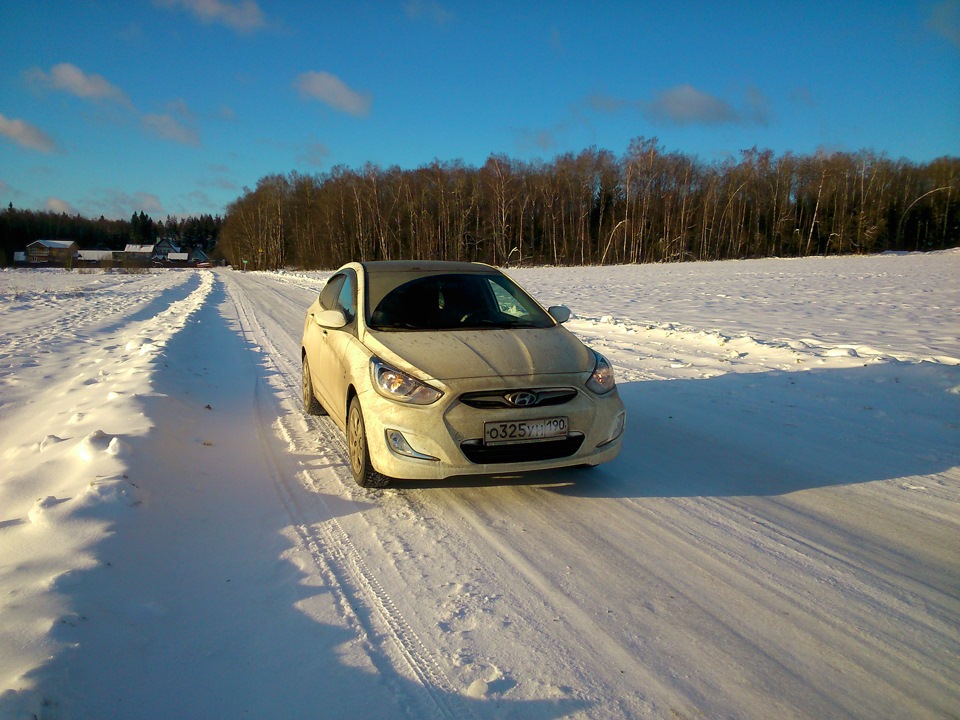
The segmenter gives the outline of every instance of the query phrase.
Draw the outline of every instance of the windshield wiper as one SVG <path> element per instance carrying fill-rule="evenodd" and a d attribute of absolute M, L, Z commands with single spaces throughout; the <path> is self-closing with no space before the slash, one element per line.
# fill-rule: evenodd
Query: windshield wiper
<path fill-rule="evenodd" d="M 430 329 L 411 323 L 392 322 L 394 323 L 384 323 L 376 325 L 372 325 L 368 326 L 370 329 L 379 331 L 400 330 L 415 330 Z"/>
<path fill-rule="evenodd" d="M 518 320 L 505 320 L 477 319 L 456 327 L 457 329 L 483 328 L 510 329 L 535 329 L 547 327 L 547 326 L 528 321 Z"/>

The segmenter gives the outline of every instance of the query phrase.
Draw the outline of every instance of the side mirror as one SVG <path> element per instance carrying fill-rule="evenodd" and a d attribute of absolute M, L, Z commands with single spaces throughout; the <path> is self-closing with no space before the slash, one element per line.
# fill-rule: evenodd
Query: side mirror
<path fill-rule="evenodd" d="M 562 324 L 568 321 L 571 316 L 571 312 L 569 308 L 564 305 L 559 305 L 557 306 L 552 306 L 548 308 L 548 312 L 558 323 Z"/>
<path fill-rule="evenodd" d="M 342 328 L 347 324 L 347 320 L 342 311 L 338 310 L 324 310 L 314 314 L 313 319 L 321 327 L 332 329 L 338 329 Z"/>

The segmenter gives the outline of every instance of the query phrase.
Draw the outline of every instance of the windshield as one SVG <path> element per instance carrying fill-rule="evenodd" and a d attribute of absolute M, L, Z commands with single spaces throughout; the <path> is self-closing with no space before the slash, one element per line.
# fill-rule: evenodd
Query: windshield
<path fill-rule="evenodd" d="M 460 274 L 436 274 L 417 277 L 387 291 L 376 305 L 368 320 L 368 327 L 380 330 L 444 330 L 502 328 L 548 328 L 555 324 L 554 320 L 534 301 L 507 277 L 499 274 L 464 273 Z"/>

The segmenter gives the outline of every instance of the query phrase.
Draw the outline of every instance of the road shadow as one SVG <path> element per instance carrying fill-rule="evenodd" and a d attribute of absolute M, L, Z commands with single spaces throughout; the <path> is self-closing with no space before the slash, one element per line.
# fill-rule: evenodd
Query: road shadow
<path fill-rule="evenodd" d="M 530 720 L 550 720 L 589 710 L 589 703 L 579 699 L 508 700 L 499 695 L 514 684 L 507 678 L 490 684 L 489 697 L 479 699 L 417 682 L 401 674 L 385 656 L 375 653 L 361 665 L 344 650 L 360 644 L 355 629 L 327 623 L 318 618 L 339 600 L 330 588 L 319 586 L 292 563 L 281 559 L 266 568 L 253 559 L 254 570 L 241 577 L 206 579 L 207 588 L 192 588 L 187 596 L 206 591 L 216 595 L 210 605 L 176 603 L 176 578 L 161 573 L 151 581 L 124 558 L 122 528 L 115 537 L 96 546 L 97 568 L 71 574 L 69 586 L 58 592 L 58 604 L 69 609 L 55 618 L 49 637 L 61 645 L 56 655 L 18 680 L 21 689 L 0 693 L 0 716 L 7 718 L 189 719 L 194 718 L 381 718 L 385 720 L 426 717 L 515 717 Z M 145 579 L 131 596 L 129 575 L 139 572 Z M 259 618 L 248 609 L 251 604 L 263 605 Z M 155 584 L 171 582 L 164 594 Z M 265 581 L 270 581 L 269 597 L 264 598 Z"/>
<path fill-rule="evenodd" d="M 591 497 L 774 496 L 806 489 L 935 474 L 960 465 L 960 367 L 931 363 L 892 362 L 845 369 L 818 369 L 796 372 L 732 373 L 708 379 L 632 382 L 619 386 L 629 416 L 622 454 L 613 462 L 587 471 L 577 469 L 529 476 L 529 483 L 553 481 L 552 492 Z"/>
<path fill-rule="evenodd" d="M 512 677 L 491 683 L 488 696 L 476 700 L 452 684 L 417 680 L 406 661 L 397 663 L 391 643 L 371 640 L 381 628 L 370 619 L 375 611 L 352 597 L 324 567 L 323 553 L 307 526 L 363 509 L 363 503 L 321 502 L 327 514 L 311 512 L 296 524 L 258 461 L 249 417 L 266 369 L 248 354 L 251 344 L 218 310 L 228 299 L 219 281 L 204 304 L 156 357 L 156 371 L 138 401 L 153 427 L 143 436 L 122 435 L 127 472 L 117 481 L 135 502 L 105 502 L 77 507 L 63 522 L 103 522 L 83 551 L 83 566 L 54 576 L 42 599 L 50 608 L 51 657 L 18 679 L 18 689 L 0 693 L 0 718 L 23 718 L 305 718 L 518 717 L 549 720 L 589 710 L 589 702 L 574 698 L 513 700 L 502 696 L 511 689 Z M 443 681 L 443 658 L 427 655 L 423 661 Z M 237 438 L 255 449 L 238 452 Z M 209 347 L 217 347 L 223 356 L 210 358 Z M 417 644 L 409 652 L 430 653 Z"/>
<path fill-rule="evenodd" d="M 200 286 L 201 278 L 199 273 L 191 270 L 183 283 L 171 287 L 149 301 L 142 307 L 136 311 L 112 321 L 99 328 L 98 332 L 103 333 L 113 332 L 124 326 L 150 319 L 166 309 L 173 303 L 184 299 Z M 136 284 L 132 284 L 129 290 L 122 285 L 118 287 L 120 295 L 135 292 Z M 185 272 L 178 270 L 167 270 L 164 272 Z"/>
<path fill-rule="evenodd" d="M 538 487 L 556 493 L 594 497 L 655 497 L 777 495 L 804 489 L 937 473 L 960 464 L 960 367 L 931 363 L 894 362 L 847 369 L 818 369 L 794 372 L 732 373 L 708 379 L 629 382 L 618 385 L 628 416 L 621 456 L 603 466 L 484 476 L 461 476 L 435 481 L 394 481 L 390 487 L 399 491 L 445 488 Z"/>

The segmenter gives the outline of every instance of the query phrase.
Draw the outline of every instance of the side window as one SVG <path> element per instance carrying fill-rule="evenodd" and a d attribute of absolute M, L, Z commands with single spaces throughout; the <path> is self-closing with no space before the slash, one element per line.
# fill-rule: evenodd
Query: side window
<path fill-rule="evenodd" d="M 526 318 L 530 316 L 530 312 L 526 309 L 508 289 L 504 287 L 494 279 L 488 279 L 489 284 L 497 303 L 498 309 L 504 314 L 519 318 Z"/>
<path fill-rule="evenodd" d="M 343 274 L 332 276 L 322 291 L 319 298 L 320 305 L 325 310 L 337 309 L 337 303 L 340 292 L 346 278 Z"/>
<path fill-rule="evenodd" d="M 344 275 L 344 280 L 337 299 L 337 306 L 344 314 L 348 323 L 352 323 L 356 316 L 356 296 L 353 278 L 349 275 Z"/>

